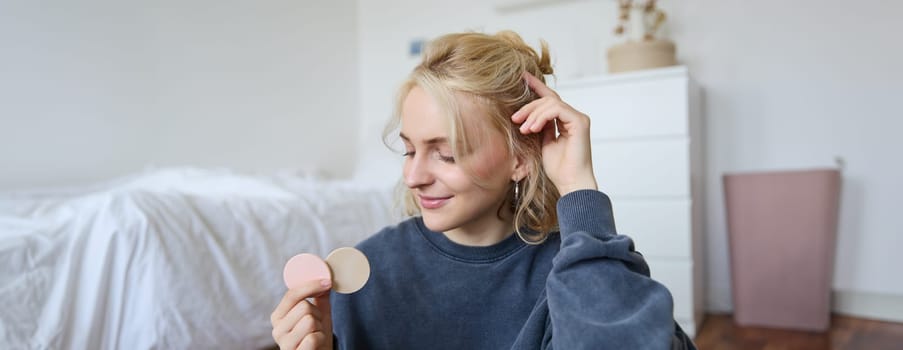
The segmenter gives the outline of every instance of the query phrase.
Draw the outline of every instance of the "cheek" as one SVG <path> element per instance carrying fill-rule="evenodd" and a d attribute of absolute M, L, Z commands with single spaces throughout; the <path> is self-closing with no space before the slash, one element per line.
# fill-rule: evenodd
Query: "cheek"
<path fill-rule="evenodd" d="M 459 167 L 458 168 L 450 169 L 441 172 L 437 177 L 442 183 L 450 189 L 456 192 L 467 192 L 474 188 L 478 187 L 471 176 L 465 171 Z"/>
<path fill-rule="evenodd" d="M 472 166 L 472 170 L 474 174 L 477 178 L 487 180 L 491 178 L 494 173 L 494 168 L 493 164 L 497 164 L 492 162 L 488 160 L 485 162 L 481 162 Z"/>
<path fill-rule="evenodd" d="M 509 160 L 505 151 L 501 150 L 495 150 L 491 152 L 485 152 L 473 158 L 469 164 L 471 170 L 477 178 L 486 180 L 495 183 L 496 178 L 505 178 L 509 177 L 510 168 L 507 168 Z"/>

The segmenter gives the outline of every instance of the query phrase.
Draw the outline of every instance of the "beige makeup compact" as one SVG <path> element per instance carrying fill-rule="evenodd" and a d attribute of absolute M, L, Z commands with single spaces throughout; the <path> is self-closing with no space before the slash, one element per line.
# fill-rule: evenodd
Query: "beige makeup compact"
<path fill-rule="evenodd" d="M 283 273 L 284 282 L 289 289 L 296 288 L 307 281 L 326 279 L 332 280 L 332 289 L 338 293 L 347 294 L 353 293 L 363 288 L 370 276 L 370 265 L 365 255 L 357 249 L 349 247 L 343 247 L 332 251 L 324 260 L 315 255 L 305 253 L 294 256 L 286 263 Z"/>

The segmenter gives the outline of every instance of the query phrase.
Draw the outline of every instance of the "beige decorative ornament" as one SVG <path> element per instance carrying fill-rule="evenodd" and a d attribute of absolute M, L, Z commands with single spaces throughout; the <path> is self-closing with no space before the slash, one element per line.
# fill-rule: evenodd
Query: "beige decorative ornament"
<path fill-rule="evenodd" d="M 609 72 L 614 73 L 648 69 L 676 65 L 676 50 L 675 46 L 671 41 L 660 39 L 652 39 L 654 40 L 633 41 L 627 42 L 613 46 L 608 51 L 608 56 Z"/>
<path fill-rule="evenodd" d="M 636 6 L 642 9 L 642 21 L 644 33 L 641 40 L 629 40 L 623 43 L 615 45 L 608 49 L 607 55 L 609 72 L 614 73 L 656 68 L 676 65 L 676 48 L 673 42 L 666 39 L 655 38 L 655 34 L 664 22 L 667 16 L 655 6 L 655 0 L 648 0 L 644 3 Z M 615 30 L 615 34 L 619 36 L 627 36 L 630 19 L 630 13 L 635 7 L 632 0 L 619 0 L 619 23 Z"/>

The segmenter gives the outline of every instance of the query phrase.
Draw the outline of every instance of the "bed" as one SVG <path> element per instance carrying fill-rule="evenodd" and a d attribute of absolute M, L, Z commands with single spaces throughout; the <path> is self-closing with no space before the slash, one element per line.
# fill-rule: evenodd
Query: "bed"
<path fill-rule="evenodd" d="M 335 247 L 350 246 L 401 218 L 392 207 L 391 189 L 295 174 L 249 175 L 222 169 L 175 168 L 153 170 L 87 188 L 0 193 L 0 345 L 1 349 L 259 349 L 273 346 L 268 316 L 285 291 L 280 275 L 287 258 L 304 251 L 324 256 Z"/>

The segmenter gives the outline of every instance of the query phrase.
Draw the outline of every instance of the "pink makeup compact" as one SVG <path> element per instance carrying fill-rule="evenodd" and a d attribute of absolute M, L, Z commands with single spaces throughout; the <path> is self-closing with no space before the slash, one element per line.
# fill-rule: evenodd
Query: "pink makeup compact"
<path fill-rule="evenodd" d="M 361 289 L 369 279 L 370 271 L 370 265 L 365 255 L 355 248 L 346 247 L 335 250 L 329 254 L 325 261 L 314 254 L 300 254 L 293 257 L 286 263 L 283 273 L 284 282 L 289 289 L 296 288 L 307 281 L 326 279 L 332 279 L 332 289 L 339 293 L 348 294 L 353 293 Z"/>
<path fill-rule="evenodd" d="M 289 289 L 297 288 L 305 282 L 315 280 L 332 279 L 332 275 L 328 265 L 316 255 L 304 253 L 305 254 L 299 254 L 291 258 L 286 264 L 283 272 L 283 276 L 285 284 Z"/>

